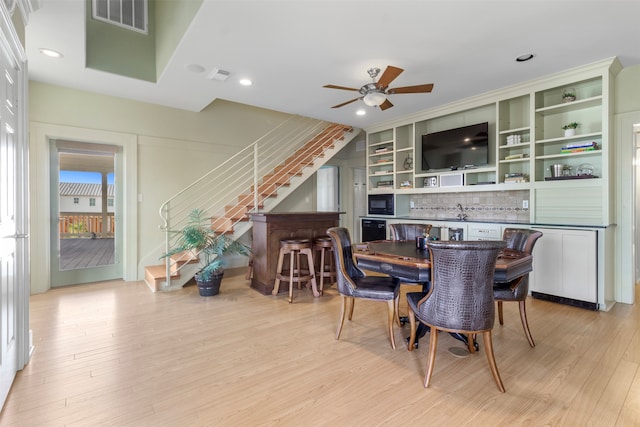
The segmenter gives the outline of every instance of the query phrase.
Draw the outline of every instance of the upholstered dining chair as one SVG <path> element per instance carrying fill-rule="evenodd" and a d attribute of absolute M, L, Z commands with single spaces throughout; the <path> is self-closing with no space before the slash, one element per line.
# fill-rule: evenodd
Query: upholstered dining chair
<path fill-rule="evenodd" d="M 389 224 L 390 234 L 391 240 L 415 240 L 417 237 L 428 236 L 432 226 L 431 224 L 398 223 L 397 223 L 395 224 Z M 406 294 L 409 292 L 415 292 L 416 283 L 408 282 L 401 282 L 400 285 L 398 311 L 401 327 L 408 321 L 408 308 L 406 302 Z"/>
<path fill-rule="evenodd" d="M 533 339 L 529 328 L 526 311 L 526 300 L 529 290 L 529 275 L 528 273 L 507 283 L 494 283 L 494 298 L 497 303 L 499 323 L 503 326 L 503 302 L 514 301 L 519 303 L 519 310 L 521 322 L 526 336 L 531 347 L 535 347 L 535 343 Z M 503 233 L 503 239 L 506 243 L 506 249 L 514 250 L 531 254 L 537 240 L 544 234 L 540 231 L 528 229 L 506 228 Z"/>
<path fill-rule="evenodd" d="M 392 348 L 396 349 L 393 326 L 394 321 L 398 323 L 397 310 L 399 290 L 399 284 L 398 279 L 385 276 L 366 276 L 364 272 L 357 267 L 354 260 L 349 231 L 343 227 L 334 227 L 327 230 L 332 242 L 336 268 L 337 289 L 342 297 L 340 320 L 337 329 L 335 338 L 339 340 L 348 311 L 348 319 L 352 320 L 355 299 L 364 299 L 378 301 L 386 301 L 388 305 L 388 330 Z"/>
<path fill-rule="evenodd" d="M 438 330 L 468 335 L 468 349 L 471 354 L 475 352 L 473 336 L 482 332 L 486 356 L 495 381 L 500 391 L 505 391 L 495 360 L 492 343 L 492 329 L 494 324 L 495 310 L 493 295 L 493 285 L 496 260 L 500 252 L 507 244 L 503 241 L 435 241 L 428 244 L 430 254 L 432 278 L 431 287 L 428 293 L 407 293 L 411 331 L 408 349 L 412 351 L 416 333 L 416 318 L 422 323 L 430 327 L 430 343 L 427 370 L 423 385 L 428 388 L 433 371 L 438 339 Z"/>
<path fill-rule="evenodd" d="M 423 224 L 401 223 L 395 224 L 389 224 L 390 234 L 392 240 L 415 240 L 416 237 L 423 236 L 428 236 L 432 226 L 431 224 Z"/>

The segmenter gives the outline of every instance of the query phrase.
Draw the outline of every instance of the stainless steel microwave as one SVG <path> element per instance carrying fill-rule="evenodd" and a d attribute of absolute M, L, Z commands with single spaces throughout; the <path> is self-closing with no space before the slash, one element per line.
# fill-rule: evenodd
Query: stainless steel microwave
<path fill-rule="evenodd" d="M 368 197 L 368 215 L 394 215 L 394 194 L 370 194 Z"/>

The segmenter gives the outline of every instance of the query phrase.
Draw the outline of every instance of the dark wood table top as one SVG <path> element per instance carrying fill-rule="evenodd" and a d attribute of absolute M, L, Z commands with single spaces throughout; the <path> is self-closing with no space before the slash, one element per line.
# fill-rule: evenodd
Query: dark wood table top
<path fill-rule="evenodd" d="M 415 241 L 374 241 L 354 245 L 354 254 L 359 267 L 384 273 L 404 279 L 416 281 L 422 281 L 429 280 L 431 264 L 429 257 L 429 251 L 417 249 Z M 499 254 L 496 264 L 495 280 L 499 282 L 507 282 L 532 271 L 532 255 L 517 251 L 506 249 Z"/>

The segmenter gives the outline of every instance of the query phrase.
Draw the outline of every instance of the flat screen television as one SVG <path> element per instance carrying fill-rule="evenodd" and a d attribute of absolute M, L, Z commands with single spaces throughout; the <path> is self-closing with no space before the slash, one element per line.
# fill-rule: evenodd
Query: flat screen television
<path fill-rule="evenodd" d="M 422 171 L 429 171 L 448 169 L 457 169 L 487 165 L 489 160 L 488 155 L 489 138 L 488 131 L 488 123 L 486 122 L 422 135 Z"/>

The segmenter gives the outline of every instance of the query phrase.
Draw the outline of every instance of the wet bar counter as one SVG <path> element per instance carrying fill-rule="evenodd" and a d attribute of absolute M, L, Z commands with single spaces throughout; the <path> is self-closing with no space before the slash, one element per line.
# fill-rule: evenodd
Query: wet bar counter
<path fill-rule="evenodd" d="M 339 225 L 339 216 L 341 212 L 292 212 L 288 213 L 263 213 L 251 214 L 250 217 L 253 222 L 252 240 L 253 262 L 253 275 L 251 281 L 251 287 L 265 295 L 270 295 L 273 289 L 279 251 L 280 240 L 294 238 L 307 238 L 311 239 L 321 236 L 326 236 L 326 229 Z M 281 287 L 282 291 L 287 291 L 287 287 Z"/>

